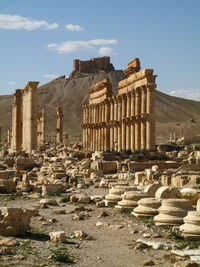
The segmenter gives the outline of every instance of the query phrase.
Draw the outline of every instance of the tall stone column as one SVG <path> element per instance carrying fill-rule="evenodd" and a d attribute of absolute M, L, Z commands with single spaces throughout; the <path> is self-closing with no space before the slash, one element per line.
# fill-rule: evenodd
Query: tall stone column
<path fill-rule="evenodd" d="M 110 149 L 110 129 L 109 125 L 110 119 L 110 103 L 107 99 L 105 102 L 105 151 L 111 150 Z"/>
<path fill-rule="evenodd" d="M 154 84 L 148 84 L 147 87 L 147 114 L 146 133 L 146 146 L 147 150 L 155 149 L 155 91 L 156 85 Z"/>
<path fill-rule="evenodd" d="M 130 122 L 128 119 L 126 122 L 126 150 L 130 150 L 131 148 L 131 146 L 130 143 L 131 145 L 130 140 L 131 142 L 130 137 Z"/>
<path fill-rule="evenodd" d="M 135 132 L 135 148 L 136 150 L 140 150 L 141 148 L 141 93 L 138 87 L 135 91 L 135 113 L 136 117 Z"/>
<path fill-rule="evenodd" d="M 94 124 L 92 129 L 93 133 L 93 141 L 92 150 L 95 150 L 96 140 L 96 130 Z"/>
<path fill-rule="evenodd" d="M 41 125 L 42 134 L 41 138 L 42 140 L 42 144 L 45 144 L 45 137 L 46 133 L 45 128 L 46 123 L 45 118 L 45 111 L 43 108 L 42 110 Z"/>
<path fill-rule="evenodd" d="M 104 151 L 104 129 L 102 124 L 101 129 L 101 151 Z"/>
<path fill-rule="evenodd" d="M 126 95 L 127 100 L 126 111 L 126 118 L 130 118 L 131 114 L 131 95 L 132 94 L 128 93 Z"/>
<path fill-rule="evenodd" d="M 122 148 L 125 152 L 126 148 L 126 116 L 127 110 L 126 103 L 127 105 L 126 96 L 124 93 L 122 96 L 122 121 L 121 119 L 122 123 Z"/>
<path fill-rule="evenodd" d="M 114 150 L 117 151 L 118 149 L 118 127 L 117 123 L 118 119 L 118 104 L 117 99 L 116 97 L 112 98 L 114 99 Z"/>
<path fill-rule="evenodd" d="M 7 131 L 7 142 L 10 147 L 11 144 L 11 129 L 8 128 Z"/>
<path fill-rule="evenodd" d="M 22 150 L 21 149 L 22 141 L 22 92 L 20 89 L 16 89 L 14 95 L 14 99 L 12 107 L 12 136 L 11 145 L 11 149 L 13 152 Z"/>
<path fill-rule="evenodd" d="M 37 98 L 37 89 L 39 82 L 28 82 L 27 86 L 22 90 L 23 96 L 23 138 L 22 149 L 26 152 L 31 154 L 32 150 L 37 149 Z"/>
<path fill-rule="evenodd" d="M 118 151 L 121 151 L 122 147 L 122 143 L 121 132 L 121 128 L 123 127 L 121 127 L 122 111 L 122 101 L 121 96 L 118 96 L 117 101 L 118 99 Z"/>
<path fill-rule="evenodd" d="M 102 150 L 101 149 L 101 129 L 99 125 L 98 130 L 98 140 L 97 138 L 98 142 L 98 151 Z"/>
<path fill-rule="evenodd" d="M 57 135 L 56 139 L 57 143 L 63 143 L 63 116 L 64 118 L 62 107 L 57 107 L 56 111 L 57 117 L 57 130 L 56 128 Z"/>
<path fill-rule="evenodd" d="M 135 150 L 135 92 L 131 92 L 131 112 L 130 127 L 130 143 L 131 151 L 134 152 Z"/>
<path fill-rule="evenodd" d="M 91 142 L 92 136 L 92 130 L 90 125 L 88 128 L 88 150 L 92 150 L 91 146 L 92 144 L 92 140 Z"/>
<path fill-rule="evenodd" d="M 64 143 L 65 147 L 68 147 L 69 145 L 69 139 L 68 134 L 65 134 L 64 137 Z M 84 128 L 84 130 L 85 130 L 85 129 Z"/>
<path fill-rule="evenodd" d="M 115 99 L 111 98 L 110 103 L 110 150 L 113 151 L 114 149 L 114 100 Z"/>
<path fill-rule="evenodd" d="M 141 89 L 141 148 L 142 150 L 146 150 L 146 94 L 147 96 L 146 88 L 143 86 Z"/>

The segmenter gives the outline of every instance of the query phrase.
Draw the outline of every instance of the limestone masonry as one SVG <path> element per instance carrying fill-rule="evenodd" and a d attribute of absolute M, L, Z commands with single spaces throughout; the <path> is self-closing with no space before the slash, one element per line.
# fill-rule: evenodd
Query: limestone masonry
<path fill-rule="evenodd" d="M 126 150 L 136 151 L 141 150 L 148 150 L 155 149 L 155 91 L 156 85 L 155 80 L 157 76 L 153 74 L 153 69 L 145 69 L 140 72 L 140 60 L 137 58 L 128 63 L 128 68 L 123 72 L 128 78 L 119 82 L 118 91 L 118 95 L 113 97 L 111 82 L 107 79 L 95 84 L 89 88 L 88 93 L 90 94 L 89 101 L 89 105 L 83 106 L 83 144 L 85 149 L 102 151 L 113 150 L 117 151 Z"/>
<path fill-rule="evenodd" d="M 73 71 L 70 76 L 70 77 L 74 77 L 74 75 L 81 72 L 82 73 L 97 73 L 100 71 L 107 71 L 107 72 L 115 70 L 113 66 L 110 62 L 110 57 L 105 57 L 107 56 L 103 57 L 93 58 L 87 61 L 83 61 L 76 59 L 73 62 Z"/>

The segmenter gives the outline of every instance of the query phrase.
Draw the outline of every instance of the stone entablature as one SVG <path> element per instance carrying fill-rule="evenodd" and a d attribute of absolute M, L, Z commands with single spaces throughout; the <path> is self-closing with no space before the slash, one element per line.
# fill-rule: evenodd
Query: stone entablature
<path fill-rule="evenodd" d="M 108 98 L 112 97 L 112 85 L 109 80 L 109 79 L 106 78 L 100 82 L 95 84 L 89 88 L 88 92 L 90 95 L 89 103 L 90 105 L 94 104 L 98 104 L 98 103 L 102 102 Z"/>
<path fill-rule="evenodd" d="M 130 150 L 134 151 L 139 150 L 148 150 L 155 149 L 155 90 L 156 86 L 155 81 L 156 77 L 153 73 L 153 69 L 147 69 L 140 71 L 140 66 L 139 59 L 135 59 L 128 64 L 128 68 L 123 72 L 128 74 L 128 78 L 120 82 L 119 81 L 118 93 L 117 97 L 112 95 L 112 87 L 110 82 L 108 79 L 104 79 L 103 81 L 92 86 L 88 91 L 90 95 L 89 101 L 89 105 L 83 106 L 83 138 L 84 148 L 90 150 L 118 150 Z"/>

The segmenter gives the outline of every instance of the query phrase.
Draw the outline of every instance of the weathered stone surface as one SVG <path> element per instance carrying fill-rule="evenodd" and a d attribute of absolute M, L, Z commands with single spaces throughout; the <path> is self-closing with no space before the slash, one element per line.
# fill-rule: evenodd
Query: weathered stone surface
<path fill-rule="evenodd" d="M 57 231 L 55 232 L 50 232 L 49 234 L 51 242 L 56 243 L 65 243 L 66 241 L 66 236 L 64 231 Z"/>
<path fill-rule="evenodd" d="M 180 190 L 183 198 L 188 199 L 192 201 L 193 205 L 196 205 L 197 204 L 198 194 L 196 190 L 192 188 L 184 188 Z"/>
<path fill-rule="evenodd" d="M 180 226 L 180 230 L 182 231 L 185 238 L 190 239 L 196 240 L 200 240 L 200 211 L 189 211 L 187 215 L 184 219 L 184 224 Z"/>
<path fill-rule="evenodd" d="M 138 204 L 138 200 L 142 199 L 143 198 L 147 198 L 149 197 L 148 193 L 147 193 L 140 191 L 127 191 L 121 196 L 122 200 L 118 202 L 118 206 L 117 204 L 116 208 L 126 208 L 124 209 L 129 208 L 127 209 L 132 208 L 133 208 L 137 206 Z"/>
<path fill-rule="evenodd" d="M 35 164 L 35 163 L 34 159 L 29 157 L 30 158 L 26 157 L 18 157 L 16 160 L 16 164 L 17 168 L 21 169 L 19 170 L 24 170 L 33 168 Z"/>
<path fill-rule="evenodd" d="M 159 188 L 158 189 L 155 194 L 156 199 L 157 198 L 166 199 L 170 198 L 168 199 L 175 198 L 182 198 L 182 196 L 180 190 L 177 188 L 167 186 L 163 186 Z"/>
<path fill-rule="evenodd" d="M 97 160 L 99 161 L 93 161 L 91 164 L 91 169 L 99 171 L 100 170 L 104 173 L 112 173 L 117 171 L 117 162 L 115 161 L 101 161 Z"/>
<path fill-rule="evenodd" d="M 154 219 L 156 225 L 178 225 L 183 224 L 183 218 L 188 214 L 186 213 L 190 210 L 192 210 L 192 203 L 190 200 L 184 199 L 164 199 L 163 198 L 161 207 L 158 209 L 159 213 L 159 215 L 155 216 Z"/>
<path fill-rule="evenodd" d="M 54 195 L 59 192 L 64 192 L 65 190 L 65 186 L 64 188 L 63 184 L 45 184 L 47 185 L 43 185 L 42 188 L 42 196 L 49 195 Z"/>
<path fill-rule="evenodd" d="M 75 194 L 70 197 L 70 202 L 75 203 L 77 202 L 85 204 L 89 204 L 91 200 L 89 196 L 82 194 Z"/>
<path fill-rule="evenodd" d="M 149 196 L 153 198 L 154 196 L 155 198 L 155 194 L 159 187 L 160 188 L 162 185 L 159 183 L 154 183 L 152 184 L 151 184 L 146 187 L 145 186 L 144 192 L 148 193 Z"/>
<path fill-rule="evenodd" d="M 161 199 L 151 198 L 144 198 L 138 201 L 138 208 L 137 206 L 134 210 L 134 214 L 140 216 L 154 216 L 158 214 L 158 209 L 161 205 Z"/>
<path fill-rule="evenodd" d="M 0 234 L 4 236 L 12 236 L 25 235 L 29 228 L 30 228 L 29 224 L 32 216 L 32 212 L 28 210 L 20 208 L 13 208 L 5 207 L 1 207 L 0 210 Z"/>

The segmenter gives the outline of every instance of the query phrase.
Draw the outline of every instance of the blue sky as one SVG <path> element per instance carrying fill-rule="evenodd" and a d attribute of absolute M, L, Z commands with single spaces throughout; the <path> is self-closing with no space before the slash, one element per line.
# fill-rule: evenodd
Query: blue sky
<path fill-rule="evenodd" d="M 42 85 L 57 76 L 64 75 L 68 76 L 73 69 L 73 59 L 87 60 L 93 57 L 109 55 L 115 69 L 125 69 L 129 61 L 136 57 L 140 58 L 142 68 L 153 68 L 158 76 L 157 81 L 157 89 L 166 93 L 196 100 L 200 100 L 200 20 L 200 0 L 194 0 L 100 0 L 0 0 L 0 94 L 11 94 L 17 88 L 23 88 L 29 80 L 38 80 Z"/>

